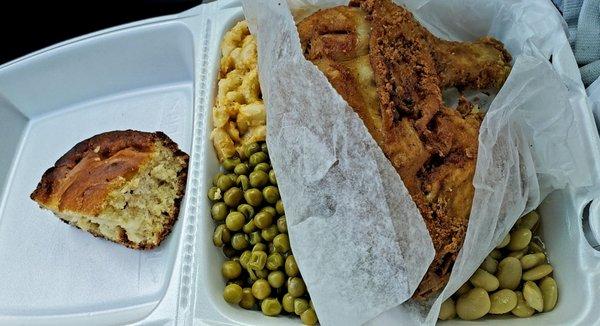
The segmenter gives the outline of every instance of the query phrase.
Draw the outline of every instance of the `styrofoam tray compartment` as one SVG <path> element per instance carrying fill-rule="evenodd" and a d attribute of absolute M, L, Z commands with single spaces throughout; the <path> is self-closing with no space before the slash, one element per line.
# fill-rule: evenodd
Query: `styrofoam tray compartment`
<path fill-rule="evenodd" d="M 248 311 L 225 302 L 222 297 L 225 280 L 221 277 L 220 267 L 225 258 L 220 249 L 215 247 L 212 242 L 212 234 L 215 226 L 209 215 L 210 203 L 205 194 L 211 184 L 212 177 L 221 170 L 209 136 L 212 129 L 212 120 L 211 111 L 216 93 L 220 54 L 220 44 L 225 33 L 236 23 L 244 18 L 241 6 L 237 0 L 221 1 L 211 4 L 207 32 L 211 35 L 203 61 L 208 66 L 202 72 L 203 81 L 199 83 L 197 109 L 203 113 L 197 122 L 203 129 L 202 155 L 200 164 L 203 168 L 199 188 L 197 217 L 195 221 L 194 250 L 194 263 L 192 267 L 192 291 L 188 294 L 181 292 L 179 311 L 179 324 L 188 325 L 204 324 L 212 325 L 300 325 L 300 320 L 283 317 L 265 317 L 260 311 Z M 471 323 L 490 325 L 528 325 L 537 324 L 560 325 L 588 325 L 597 324 L 600 316 L 596 306 L 600 289 L 600 252 L 594 250 L 585 239 L 582 229 L 581 219 L 585 206 L 592 198 L 588 198 L 584 195 L 576 195 L 567 190 L 553 192 L 538 208 L 542 218 L 541 235 L 546 245 L 549 258 L 555 269 L 554 274 L 559 286 L 559 301 L 554 311 L 536 315 L 530 318 L 522 319 L 512 316 L 503 316 L 470 322 L 458 320 L 441 322 L 442 325 L 466 325 Z M 588 132 L 595 132 L 595 127 L 591 121 Z M 591 220 L 600 218 L 600 213 L 596 216 L 590 216 Z"/>
<path fill-rule="evenodd" d="M 191 153 L 194 109 L 194 37 L 187 25 L 175 20 L 159 19 L 101 32 L 59 45 L 0 67 L 0 129 L 4 131 L 0 144 L 0 275 L 0 323 L 41 324 L 120 324 L 142 319 L 150 314 L 163 298 L 171 279 L 180 245 L 182 225 L 185 221 L 189 195 L 182 202 L 181 214 L 172 232 L 158 249 L 146 251 L 133 250 L 93 236 L 63 223 L 50 212 L 41 209 L 29 197 L 47 168 L 79 141 L 105 131 L 129 129 L 166 132 L 186 153 Z"/>
<path fill-rule="evenodd" d="M 201 86 L 205 91 L 199 90 L 198 105 L 197 109 L 204 112 L 201 123 L 203 136 L 203 154 L 201 163 L 203 167 L 199 189 L 199 206 L 197 211 L 195 249 L 194 254 L 195 258 L 192 291 L 189 295 L 189 306 L 180 306 L 181 323 L 187 325 L 207 324 L 212 325 L 230 324 L 234 325 L 300 325 L 300 320 L 286 317 L 272 318 L 266 317 L 259 311 L 249 311 L 227 303 L 223 300 L 222 293 L 226 283 L 221 274 L 221 266 L 225 259 L 221 250 L 213 245 L 212 236 L 215 225 L 209 214 L 210 208 L 210 203 L 205 195 L 212 182 L 212 177 L 221 170 L 210 137 L 213 125 L 211 112 L 216 94 L 219 65 L 221 54 L 220 47 L 224 34 L 238 22 L 244 19 L 240 1 L 220 1 L 216 3 L 209 4 L 214 13 L 210 15 L 207 23 L 210 36 L 205 55 L 207 64 L 206 69 L 202 74 L 204 79 Z M 188 301 L 186 297 L 181 301 Z"/>

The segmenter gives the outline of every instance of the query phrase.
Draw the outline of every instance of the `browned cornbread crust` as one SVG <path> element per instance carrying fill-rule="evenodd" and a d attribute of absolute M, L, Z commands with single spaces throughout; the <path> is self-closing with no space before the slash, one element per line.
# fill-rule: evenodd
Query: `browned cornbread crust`
<path fill-rule="evenodd" d="M 187 172 L 188 155 L 181 151 L 176 144 L 168 136 L 161 132 L 152 133 L 131 130 L 107 132 L 94 136 L 79 143 L 66 153 L 50 168 L 44 173 L 37 187 L 30 197 L 43 207 L 58 213 L 66 212 L 92 216 L 96 216 L 103 210 L 108 194 L 112 191 L 122 186 L 134 176 L 150 159 L 159 144 L 165 147 L 176 157 L 180 158 L 185 162 L 181 170 L 177 173 L 178 187 L 173 209 L 169 214 L 167 222 L 163 224 L 163 228 L 158 243 L 137 243 L 129 240 L 124 231 L 119 234 L 117 239 L 109 239 L 93 229 L 86 230 L 94 235 L 105 238 L 135 249 L 150 249 L 156 247 L 168 234 L 172 228 L 177 218 L 181 199 L 185 191 Z M 77 226 L 58 216 L 65 222 Z"/>

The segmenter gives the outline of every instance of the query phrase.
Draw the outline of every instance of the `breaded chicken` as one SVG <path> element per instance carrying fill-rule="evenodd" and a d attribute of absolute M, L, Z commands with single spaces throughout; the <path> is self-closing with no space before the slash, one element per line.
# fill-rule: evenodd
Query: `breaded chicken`
<path fill-rule="evenodd" d="M 409 11 L 386 0 L 352 0 L 349 6 L 340 6 L 319 11 L 298 23 L 298 31 L 306 58 L 316 64 L 338 92 L 358 114 L 399 174 L 426 222 L 436 250 L 436 256 L 415 294 L 416 299 L 424 299 L 443 288 L 447 282 L 451 269 L 464 240 L 474 193 L 473 182 L 478 145 L 478 132 L 482 117 L 473 104 L 461 97 L 457 109 L 446 107 L 442 100 L 442 90 L 450 86 L 478 88 L 500 87 L 510 72 L 511 57 L 500 42 L 490 37 L 484 37 L 473 43 L 448 41 L 437 38 L 417 22 Z"/>

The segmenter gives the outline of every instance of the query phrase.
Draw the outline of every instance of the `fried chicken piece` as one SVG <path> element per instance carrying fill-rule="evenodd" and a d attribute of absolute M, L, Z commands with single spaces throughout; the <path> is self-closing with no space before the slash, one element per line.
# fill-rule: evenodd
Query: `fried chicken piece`
<path fill-rule="evenodd" d="M 510 56 L 499 41 L 489 37 L 484 37 L 473 43 L 446 41 L 435 37 L 416 21 L 410 12 L 388 0 L 352 0 L 349 6 L 341 6 L 319 11 L 298 23 L 298 31 L 305 56 L 322 71 L 337 91 L 359 115 L 374 138 L 398 172 L 425 220 L 436 250 L 436 256 L 415 294 L 415 298 L 424 299 L 443 288 L 448 280 L 451 269 L 464 240 L 474 192 L 472 181 L 474 176 L 478 145 L 478 132 L 482 117 L 473 104 L 461 97 L 457 109 L 447 108 L 442 101 L 442 89 L 449 86 L 480 88 L 500 87 L 510 71 Z"/>

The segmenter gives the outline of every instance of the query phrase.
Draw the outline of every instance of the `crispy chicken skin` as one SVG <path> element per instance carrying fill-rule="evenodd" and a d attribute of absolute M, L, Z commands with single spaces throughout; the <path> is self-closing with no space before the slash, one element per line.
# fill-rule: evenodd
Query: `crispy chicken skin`
<path fill-rule="evenodd" d="M 490 37 L 484 37 L 472 43 L 441 40 L 433 35 L 417 22 L 409 11 L 386 0 L 352 0 L 348 6 L 340 6 L 319 11 L 299 22 L 297 27 L 305 56 L 322 71 L 337 91 L 357 113 L 399 174 L 424 218 L 436 250 L 436 256 L 414 296 L 418 299 L 424 299 L 437 292 L 447 283 L 451 269 L 464 240 L 474 192 L 472 183 L 477 155 L 479 127 L 483 118 L 473 104 L 461 97 L 457 109 L 445 107 L 442 98 L 442 90 L 447 87 L 494 88 L 502 85 L 509 73 L 511 57 L 500 42 Z"/>

